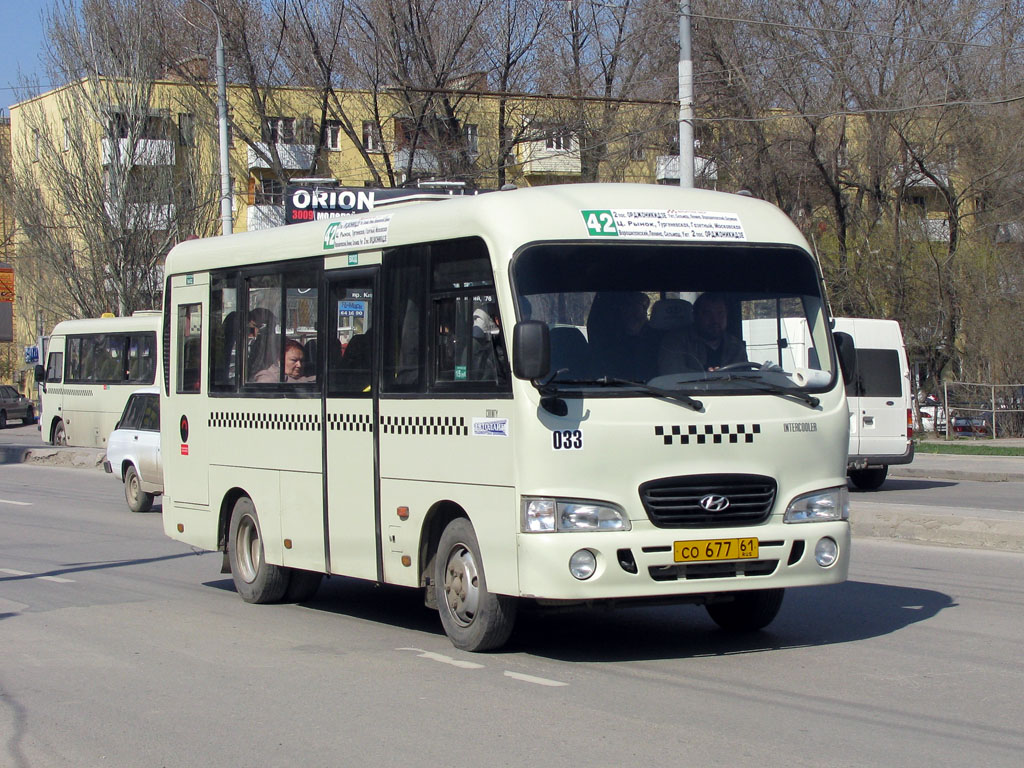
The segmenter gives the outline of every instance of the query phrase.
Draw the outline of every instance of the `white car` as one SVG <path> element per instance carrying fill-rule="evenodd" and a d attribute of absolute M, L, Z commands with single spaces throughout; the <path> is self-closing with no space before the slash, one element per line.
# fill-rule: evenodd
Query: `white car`
<path fill-rule="evenodd" d="M 109 473 L 116 474 L 124 481 L 125 497 L 130 509 L 135 512 L 145 512 L 151 508 L 155 497 L 163 492 L 162 468 L 160 450 L 159 392 L 155 386 L 138 390 L 130 395 L 120 420 L 108 440 L 104 469 Z"/>

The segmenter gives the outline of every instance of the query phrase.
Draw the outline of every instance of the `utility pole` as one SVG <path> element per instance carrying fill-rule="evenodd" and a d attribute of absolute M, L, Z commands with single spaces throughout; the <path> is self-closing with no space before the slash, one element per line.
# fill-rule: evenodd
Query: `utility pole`
<path fill-rule="evenodd" d="M 691 6 L 690 0 L 680 0 L 679 35 L 679 45 L 680 49 L 678 78 L 679 82 L 679 180 L 681 188 L 694 188 L 694 110 L 693 69 L 690 28 Z"/>
<path fill-rule="evenodd" d="M 196 1 L 212 13 L 217 27 L 216 60 L 216 70 L 218 93 L 219 149 L 221 184 L 221 210 L 222 234 L 227 235 L 233 233 L 232 199 L 228 149 L 228 113 L 226 89 L 226 70 L 223 38 L 219 16 L 216 9 L 203 0 Z"/>

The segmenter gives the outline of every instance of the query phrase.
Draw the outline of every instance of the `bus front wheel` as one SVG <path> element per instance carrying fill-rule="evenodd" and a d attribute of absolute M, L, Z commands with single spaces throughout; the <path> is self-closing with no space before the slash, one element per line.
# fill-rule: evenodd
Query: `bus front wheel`
<path fill-rule="evenodd" d="M 67 445 L 67 438 L 65 426 L 63 420 L 58 420 L 53 429 L 53 435 L 52 444 L 55 445 L 62 446 Z"/>
<path fill-rule="evenodd" d="M 736 592 L 731 600 L 708 603 L 705 607 L 712 620 L 723 629 L 735 632 L 752 632 L 762 629 L 772 622 L 780 610 L 784 595 L 784 589 L 767 589 Z"/>
<path fill-rule="evenodd" d="M 260 525 L 254 504 L 248 497 L 242 497 L 235 503 L 231 517 L 227 546 L 233 580 L 237 591 L 244 601 L 252 603 L 270 603 L 279 601 L 285 594 L 288 586 L 288 574 L 285 568 L 265 562 Z"/>
<path fill-rule="evenodd" d="M 482 651 L 498 648 L 506 642 L 514 626 L 517 603 L 514 597 L 490 593 L 487 588 L 483 564 L 475 531 L 467 518 L 457 518 L 448 523 L 441 536 L 435 561 L 434 585 L 439 613 L 444 630 L 455 647 L 469 651 Z"/>

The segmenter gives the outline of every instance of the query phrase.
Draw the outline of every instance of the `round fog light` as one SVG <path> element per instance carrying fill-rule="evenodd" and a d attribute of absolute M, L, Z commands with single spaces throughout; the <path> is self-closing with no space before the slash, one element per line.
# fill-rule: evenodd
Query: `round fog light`
<path fill-rule="evenodd" d="M 831 537 L 825 537 L 818 541 L 815 548 L 815 559 L 819 566 L 826 568 L 832 566 L 838 558 L 838 545 Z"/>
<path fill-rule="evenodd" d="M 569 569 L 572 575 L 579 580 L 585 580 L 591 577 L 596 571 L 596 557 L 594 553 L 587 549 L 583 549 L 576 552 L 570 557 L 569 564 Z"/>

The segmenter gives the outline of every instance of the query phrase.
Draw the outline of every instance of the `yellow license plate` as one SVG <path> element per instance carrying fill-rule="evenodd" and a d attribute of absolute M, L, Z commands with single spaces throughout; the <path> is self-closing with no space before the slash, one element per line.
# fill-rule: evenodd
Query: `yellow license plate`
<path fill-rule="evenodd" d="M 674 542 L 674 562 L 690 562 L 728 560 L 757 558 L 758 554 L 758 538 L 736 538 L 731 539 L 679 541 Z"/>

